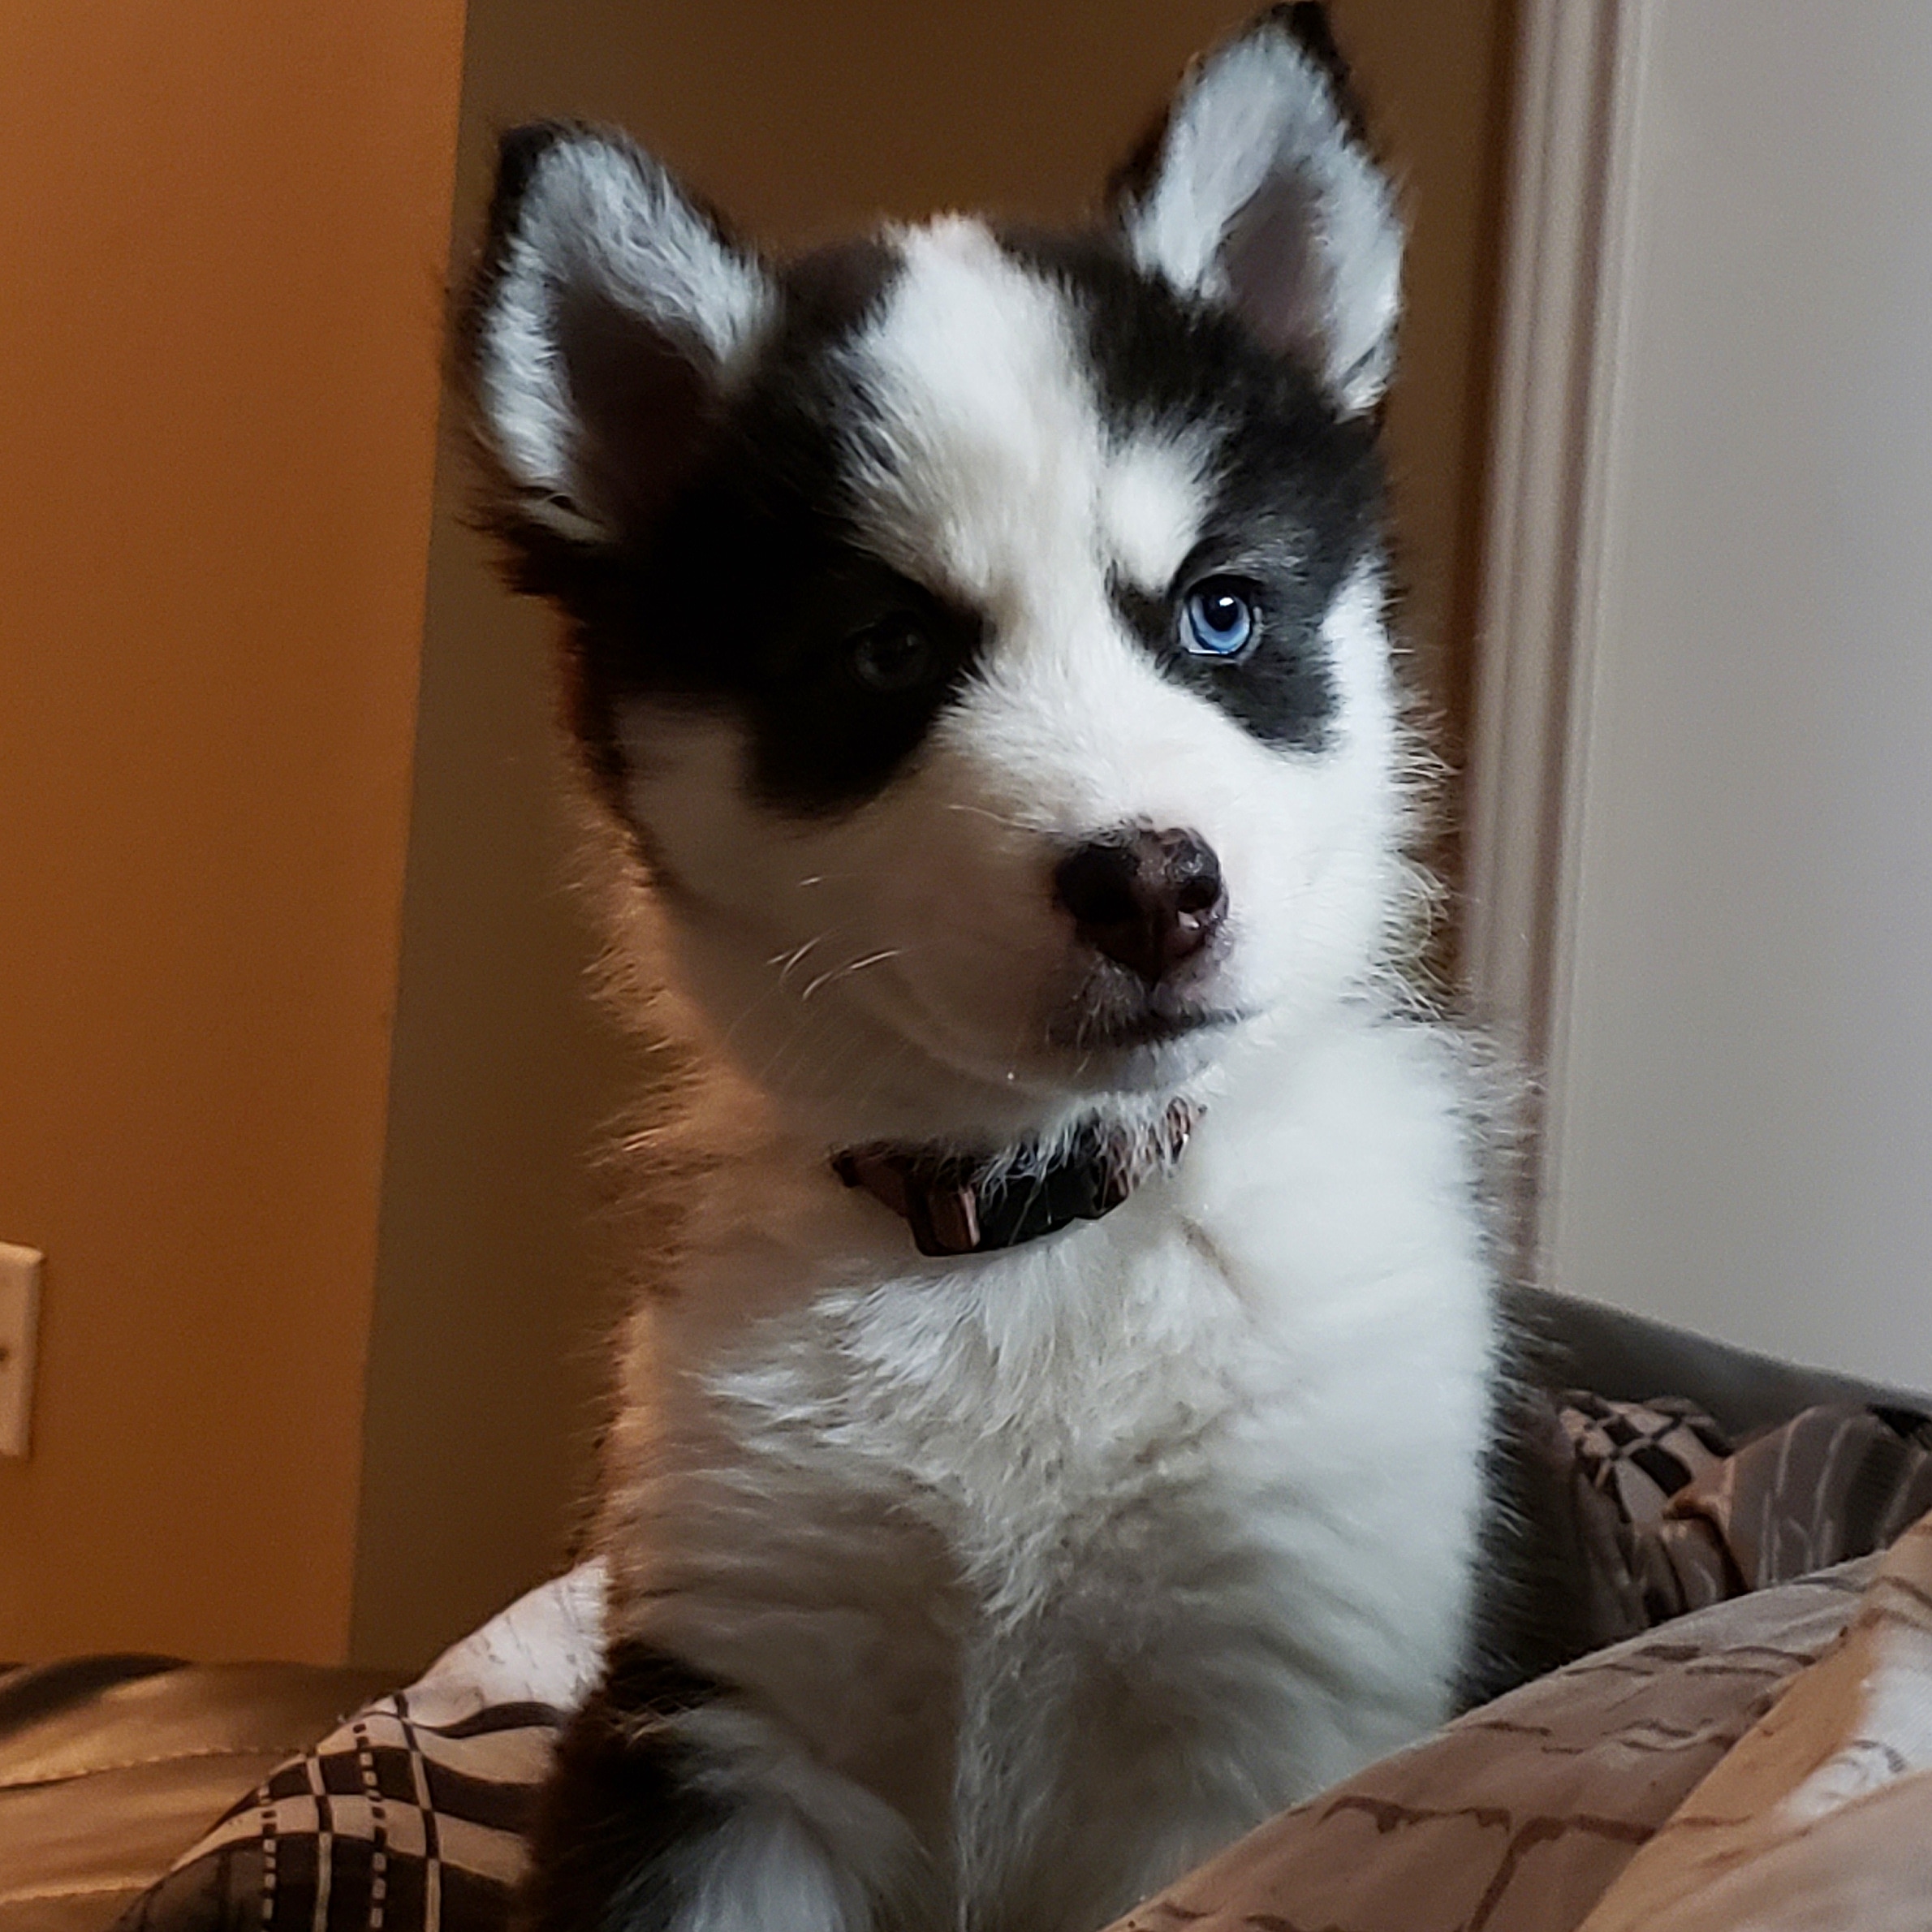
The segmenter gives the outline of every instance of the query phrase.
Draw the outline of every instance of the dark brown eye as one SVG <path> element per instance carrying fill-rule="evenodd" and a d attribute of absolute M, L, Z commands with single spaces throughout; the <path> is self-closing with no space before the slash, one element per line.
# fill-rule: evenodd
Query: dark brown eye
<path fill-rule="evenodd" d="M 916 619 L 902 615 L 886 619 L 855 635 L 847 645 L 847 660 L 856 679 L 869 690 L 883 693 L 900 693 L 914 690 L 929 682 L 942 669 L 941 655 L 933 640 Z"/>

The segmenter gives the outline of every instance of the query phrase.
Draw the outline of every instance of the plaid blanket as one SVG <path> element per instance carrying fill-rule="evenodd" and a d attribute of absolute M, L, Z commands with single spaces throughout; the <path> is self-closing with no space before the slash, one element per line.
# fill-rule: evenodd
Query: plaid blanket
<path fill-rule="evenodd" d="M 367 1706 L 308 1753 L 282 1766 L 210 1830 L 123 1917 L 118 1932 L 503 1932 L 522 1861 L 521 1839 L 558 1724 L 589 1688 L 598 1669 L 601 1576 L 589 1565 L 525 1598 L 446 1655 L 414 1686 Z M 1572 1391 L 1546 1417 L 1585 1559 L 1585 1624 L 1593 1645 L 1636 1639 L 1667 1620 L 1775 1586 L 1884 1546 L 1932 1507 L 1932 1420 L 1903 1411 L 1822 1407 L 1739 1447 L 1708 1418 L 1680 1402 L 1617 1403 Z M 1658 1752 L 1694 1707 L 1701 1747 L 1665 1753 L 1676 1775 L 1707 1768 L 1714 1740 L 1732 1744 L 1766 1697 L 1842 1629 L 1857 1589 L 1826 1582 L 1791 1610 L 1792 1629 L 1770 1598 L 1753 1602 L 1747 1663 L 1727 1673 L 1693 1642 L 1638 1650 L 1635 1663 L 1578 1665 L 1580 1684 L 1616 1684 L 1625 1669 L 1655 1680 L 1637 1734 L 1619 1731 L 1609 1757 L 1625 1768 Z M 1481 1914 L 1455 1922 L 1501 1932 L 1506 1922 L 1552 1932 L 1572 1926 L 1664 1818 L 1658 1794 L 1679 1790 L 1650 1762 L 1638 1784 L 1647 1805 L 1601 1831 L 1551 1826 L 1548 1805 L 1529 1807 L 1537 1854 L 1536 1917 Z M 1400 1815 L 1433 1815 L 1410 1772 L 1433 1749 L 1448 1749 L 1453 1779 L 1435 1810 L 1469 1818 L 1469 1767 L 1454 1768 L 1459 1739 L 1515 1736 L 1503 1701 L 1462 1719 L 1435 1744 L 1394 1758 Z M 1359 1814 L 1373 1826 L 1339 1861 L 1324 1843 L 1317 1865 L 1361 1877 L 1363 1860 L 1399 1855 L 1382 1807 L 1398 1800 L 1370 1793 Z M 1515 1818 L 1507 1799 L 1492 1795 L 1490 1821 L 1462 1848 L 1481 1863 L 1500 1844 L 1494 1819 Z M 1148 1930 L 1200 1916 L 1191 1903 L 1167 1915 L 1158 1900 L 1132 1921 Z M 1567 1671 L 1515 1694 L 1518 1700 L 1566 1697 Z M 1266 1914 L 1226 1923 L 1287 1925 Z M 1710 1654 L 1731 1654 L 1721 1626 Z M 1578 1765 L 1593 1747 L 1572 1739 Z M 1447 1878 L 1438 1896 L 1462 1895 Z"/>

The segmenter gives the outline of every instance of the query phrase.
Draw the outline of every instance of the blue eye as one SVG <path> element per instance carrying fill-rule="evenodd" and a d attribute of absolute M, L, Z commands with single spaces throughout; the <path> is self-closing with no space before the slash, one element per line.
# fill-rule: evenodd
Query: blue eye
<path fill-rule="evenodd" d="M 1179 640 L 1183 649 L 1192 654 L 1225 658 L 1237 656 L 1250 644 L 1258 627 L 1256 609 L 1244 588 L 1234 579 L 1210 578 L 1196 585 L 1186 596 L 1182 604 Z"/>

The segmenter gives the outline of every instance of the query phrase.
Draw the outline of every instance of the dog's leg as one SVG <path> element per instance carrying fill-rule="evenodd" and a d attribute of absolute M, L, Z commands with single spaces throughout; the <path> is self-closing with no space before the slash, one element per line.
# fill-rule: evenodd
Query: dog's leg
<path fill-rule="evenodd" d="M 633 1642 L 615 1649 L 604 1682 L 563 1731 L 532 1836 L 532 1863 L 517 1914 L 522 1932 L 895 1932 L 910 1923 L 907 1883 L 916 1863 L 908 1830 L 882 1801 L 810 1759 L 778 1726 L 729 1691 L 665 1654 Z"/>

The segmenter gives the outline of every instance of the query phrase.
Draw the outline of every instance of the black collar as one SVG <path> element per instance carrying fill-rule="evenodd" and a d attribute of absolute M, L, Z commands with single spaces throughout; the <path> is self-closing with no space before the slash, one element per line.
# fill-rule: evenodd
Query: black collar
<path fill-rule="evenodd" d="M 1029 1159 L 1025 1154 L 983 1158 L 876 1142 L 834 1154 L 831 1167 L 848 1187 L 865 1188 L 907 1221 L 921 1254 L 950 1256 L 999 1251 L 1055 1232 L 1077 1219 L 1098 1219 L 1123 1203 L 1151 1174 L 1171 1169 L 1184 1152 L 1201 1110 L 1192 1102 L 1175 1100 L 1150 1132 L 1097 1123 L 1080 1129 L 1050 1160 Z"/>

